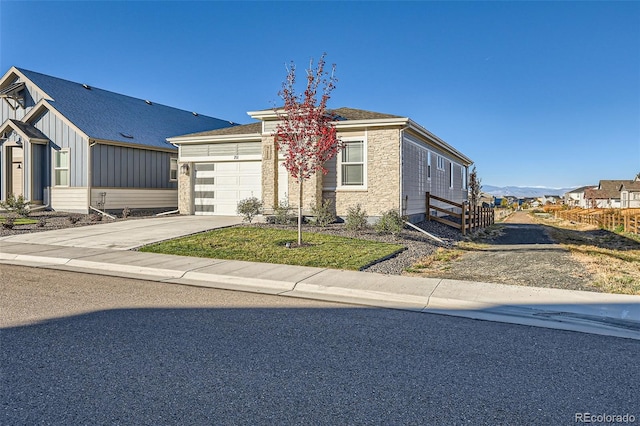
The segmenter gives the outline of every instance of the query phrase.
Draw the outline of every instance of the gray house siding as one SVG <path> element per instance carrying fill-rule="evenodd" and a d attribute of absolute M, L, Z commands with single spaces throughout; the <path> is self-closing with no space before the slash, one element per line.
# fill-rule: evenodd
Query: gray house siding
<path fill-rule="evenodd" d="M 458 162 L 448 154 L 436 147 L 426 144 L 415 136 L 404 133 L 402 149 L 402 193 L 403 213 L 412 217 L 424 214 L 426 203 L 426 192 L 456 203 L 461 203 L 467 200 L 467 188 L 465 187 L 466 167 Z M 449 209 L 453 206 L 432 200 L 432 204 Z"/>
<path fill-rule="evenodd" d="M 177 157 L 177 153 L 141 149 L 102 144 L 96 144 L 91 148 L 92 168 L 92 187 L 150 188 L 177 189 L 177 181 L 170 181 L 170 157 Z"/>
<path fill-rule="evenodd" d="M 88 141 L 85 137 L 81 135 L 54 114 L 46 110 L 38 117 L 32 121 L 33 126 L 40 130 L 52 140 L 51 149 L 54 151 L 62 149 L 68 149 L 70 153 L 70 176 L 69 187 L 87 187 Z"/>

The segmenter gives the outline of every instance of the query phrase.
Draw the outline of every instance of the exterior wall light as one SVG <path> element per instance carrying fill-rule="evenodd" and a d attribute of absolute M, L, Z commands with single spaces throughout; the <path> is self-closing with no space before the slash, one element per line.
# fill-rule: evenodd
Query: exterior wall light
<path fill-rule="evenodd" d="M 186 163 L 185 163 L 180 166 L 180 171 L 182 175 L 189 176 L 189 165 Z"/>

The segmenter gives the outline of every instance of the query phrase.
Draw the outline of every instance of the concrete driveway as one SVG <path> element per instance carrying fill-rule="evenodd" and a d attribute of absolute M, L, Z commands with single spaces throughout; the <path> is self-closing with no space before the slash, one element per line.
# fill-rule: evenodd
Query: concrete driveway
<path fill-rule="evenodd" d="M 59 246 L 121 250 L 128 250 L 148 244 L 227 226 L 238 224 L 242 222 L 242 218 L 234 216 L 168 216 L 153 218 L 133 219 L 101 224 L 11 236 L 0 238 L 0 244 L 6 242 L 53 245 Z"/>

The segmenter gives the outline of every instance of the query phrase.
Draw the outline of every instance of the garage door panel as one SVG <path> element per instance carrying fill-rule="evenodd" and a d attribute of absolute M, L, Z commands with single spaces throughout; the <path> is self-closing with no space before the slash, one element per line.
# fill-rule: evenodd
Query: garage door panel
<path fill-rule="evenodd" d="M 234 162 L 229 162 L 223 163 L 225 162 L 221 163 L 215 163 L 215 170 L 220 173 L 229 172 L 237 172 L 238 170 L 238 163 Z"/>
<path fill-rule="evenodd" d="M 261 161 L 252 161 L 250 162 L 235 162 L 201 163 L 195 165 L 195 178 L 194 193 L 195 213 L 205 215 L 236 215 L 237 204 L 240 200 L 251 197 L 261 198 Z"/>
<path fill-rule="evenodd" d="M 221 176 L 216 179 L 216 185 L 219 186 L 234 186 L 234 187 L 238 185 L 238 180 L 239 180 L 238 176 Z"/>

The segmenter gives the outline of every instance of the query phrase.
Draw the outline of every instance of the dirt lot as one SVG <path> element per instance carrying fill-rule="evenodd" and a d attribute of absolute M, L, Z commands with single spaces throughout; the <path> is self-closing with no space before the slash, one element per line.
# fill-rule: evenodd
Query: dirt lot
<path fill-rule="evenodd" d="M 459 242 L 453 249 L 439 249 L 433 255 L 421 260 L 411 270 L 411 274 L 445 278 L 565 289 L 632 294 L 640 294 L 640 242 L 629 237 L 593 227 L 559 222 L 548 216 L 535 217 L 525 212 L 516 212 L 501 223 L 484 232 L 479 233 L 470 241 Z"/>

